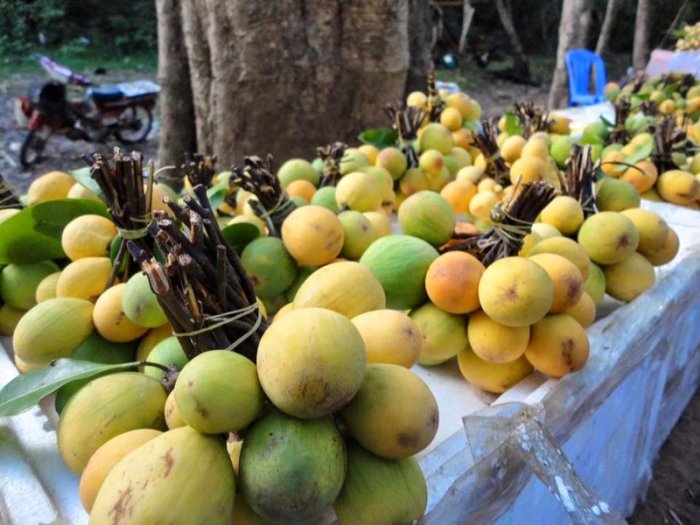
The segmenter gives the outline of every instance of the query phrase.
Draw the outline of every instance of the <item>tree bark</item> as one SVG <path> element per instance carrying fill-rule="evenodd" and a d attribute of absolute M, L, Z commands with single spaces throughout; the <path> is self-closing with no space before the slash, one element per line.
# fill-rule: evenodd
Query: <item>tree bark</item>
<path fill-rule="evenodd" d="M 635 28 L 633 50 L 633 65 L 636 72 L 640 72 L 644 70 L 649 56 L 649 33 L 650 11 L 650 0 L 638 0 L 635 21 Z"/>
<path fill-rule="evenodd" d="M 379 0 L 369 3 L 359 0 L 279 0 L 275 2 L 252 2 L 248 0 L 183 0 L 183 31 L 187 47 L 195 110 L 198 148 L 201 152 L 217 154 L 222 167 L 241 161 L 244 155 L 272 153 L 280 161 L 291 156 L 312 156 L 316 146 L 339 140 L 355 142 L 358 132 L 369 127 L 385 125 L 385 116 L 379 109 L 382 103 L 403 98 L 409 66 L 408 2 L 401 0 Z"/>
<path fill-rule="evenodd" d="M 581 27 L 579 17 L 582 10 L 587 2 L 587 0 L 563 0 L 562 12 L 559 29 L 556 66 L 554 72 L 548 100 L 548 105 L 549 109 L 554 109 L 566 106 L 568 101 L 567 97 L 568 91 L 568 76 L 565 59 L 568 51 L 575 47 Z"/>
<path fill-rule="evenodd" d="M 579 28 L 573 40 L 573 48 L 581 48 L 588 49 L 588 39 L 592 16 L 592 9 L 591 0 L 582 0 L 581 3 L 578 17 L 578 24 Z"/>
<path fill-rule="evenodd" d="M 529 66 L 528 61 L 513 22 L 510 0 L 496 0 L 495 4 L 499 15 L 500 20 L 508 36 L 514 55 L 514 64 L 515 74 L 527 81 L 530 77 Z"/>
<path fill-rule="evenodd" d="M 160 133 L 158 157 L 160 166 L 173 165 L 181 165 L 184 153 L 194 151 L 195 144 L 194 112 L 187 55 L 181 27 L 180 0 L 157 0 L 156 5 L 158 20 L 158 82 L 161 87 L 160 108 L 161 129 Z"/>
<path fill-rule="evenodd" d="M 430 2 L 423 0 L 409 0 L 408 31 L 410 58 L 405 90 L 407 94 L 415 90 L 426 91 L 426 77 L 433 63 L 432 17 Z"/>
<path fill-rule="evenodd" d="M 610 39 L 615 20 L 621 4 L 621 0 L 608 0 L 600 34 L 597 41 L 595 52 L 602 57 L 607 53 Z"/>
<path fill-rule="evenodd" d="M 471 4 L 470 0 L 463 0 L 463 11 L 462 28 L 460 36 L 459 45 L 459 51 L 460 55 L 464 53 L 466 47 L 467 37 L 473 18 L 475 10 Z"/>

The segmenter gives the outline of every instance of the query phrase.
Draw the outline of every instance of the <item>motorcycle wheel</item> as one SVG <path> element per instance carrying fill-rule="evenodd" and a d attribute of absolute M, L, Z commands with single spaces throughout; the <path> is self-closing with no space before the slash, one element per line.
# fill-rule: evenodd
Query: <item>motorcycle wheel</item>
<path fill-rule="evenodd" d="M 50 131 L 44 135 L 38 131 L 30 130 L 21 145 L 19 159 L 21 164 L 24 168 L 28 168 L 40 162 L 42 158 L 42 153 L 50 135 Z"/>
<path fill-rule="evenodd" d="M 152 129 L 153 117 L 151 110 L 147 107 L 142 105 L 137 105 L 127 108 L 119 118 L 124 122 L 114 134 L 117 140 L 124 144 L 134 144 L 144 141 Z"/>

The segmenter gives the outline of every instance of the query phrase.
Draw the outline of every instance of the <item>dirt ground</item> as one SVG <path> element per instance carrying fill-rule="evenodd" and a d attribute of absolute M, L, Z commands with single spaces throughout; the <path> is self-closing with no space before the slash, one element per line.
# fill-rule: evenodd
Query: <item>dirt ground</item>
<path fill-rule="evenodd" d="M 654 466 L 654 479 L 649 490 L 646 502 L 640 504 L 628 522 L 633 525 L 688 525 L 700 523 L 700 393 L 697 393 L 661 450 Z M 117 143 L 93 144 L 82 141 L 72 142 L 61 136 L 52 137 L 46 149 L 44 162 L 32 170 L 26 172 L 19 163 L 18 152 L 26 131 L 15 122 L 14 101 L 16 97 L 27 93 L 31 87 L 41 81 L 41 76 L 13 75 L 6 78 L 0 78 L 0 173 L 13 188 L 20 193 L 24 192 L 35 176 L 53 169 L 70 170 L 84 166 L 81 155 L 95 151 L 108 151 Z M 546 105 L 547 86 L 536 87 L 521 85 L 498 79 L 494 79 L 480 88 L 467 90 L 470 95 L 481 103 L 485 117 L 498 116 L 511 107 L 515 100 L 531 100 L 538 104 Z M 157 120 L 153 132 L 138 148 L 147 158 L 156 158 L 158 142 Z M 104 82 L 111 82 L 150 77 L 142 72 L 115 72 L 104 78 Z"/>

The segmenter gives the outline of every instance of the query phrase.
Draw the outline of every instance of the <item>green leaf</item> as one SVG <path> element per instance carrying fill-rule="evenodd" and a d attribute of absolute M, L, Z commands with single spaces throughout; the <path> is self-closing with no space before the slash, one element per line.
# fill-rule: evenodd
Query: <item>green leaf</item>
<path fill-rule="evenodd" d="M 380 149 L 386 147 L 395 146 L 398 139 L 398 135 L 397 131 L 391 128 L 378 128 L 364 131 L 357 137 L 363 144 L 370 144 Z"/>
<path fill-rule="evenodd" d="M 61 236 L 64 228 L 70 221 L 79 216 L 87 214 L 94 214 L 107 216 L 107 209 L 104 203 L 90 200 L 76 199 L 64 199 L 35 204 L 25 209 L 0 224 L 0 264 L 34 262 L 49 259 L 64 258 L 65 254 L 61 245 Z"/>
<path fill-rule="evenodd" d="M 91 377 L 101 373 L 132 369 L 137 367 L 141 362 L 137 362 L 109 365 L 71 359 L 58 359 L 45 368 L 34 370 L 18 376 L 11 381 L 0 390 L 0 417 L 14 416 L 29 410 L 42 399 L 70 382 Z"/>
<path fill-rule="evenodd" d="M 224 181 L 213 186 L 207 190 L 207 195 L 211 204 L 213 209 L 216 210 L 224 201 L 230 190 L 229 186 L 228 181 Z"/>
<path fill-rule="evenodd" d="M 89 190 L 97 195 L 102 198 L 102 192 L 99 186 L 95 180 L 90 176 L 90 170 L 87 166 L 70 172 L 71 176 L 80 184 Z"/>
<path fill-rule="evenodd" d="M 627 157 L 622 161 L 628 164 L 633 164 L 641 160 L 648 158 L 651 154 L 653 150 L 653 142 L 648 142 Z"/>
<path fill-rule="evenodd" d="M 510 136 L 515 135 L 522 135 L 523 133 L 522 127 L 520 122 L 515 114 L 511 112 L 505 113 L 505 125 L 506 131 Z"/>
<path fill-rule="evenodd" d="M 471 131 L 476 132 L 481 132 L 482 128 L 480 123 L 477 119 L 472 121 L 464 121 L 462 125 L 462 127 Z"/>
<path fill-rule="evenodd" d="M 244 223 L 242 222 L 229 225 L 222 229 L 222 233 L 224 237 L 239 254 L 245 246 L 260 236 L 260 231 L 257 226 L 249 223 Z"/>
<path fill-rule="evenodd" d="M 615 124 L 606 118 L 602 115 L 601 114 L 600 118 L 603 123 L 609 128 L 614 128 L 615 126 Z"/>

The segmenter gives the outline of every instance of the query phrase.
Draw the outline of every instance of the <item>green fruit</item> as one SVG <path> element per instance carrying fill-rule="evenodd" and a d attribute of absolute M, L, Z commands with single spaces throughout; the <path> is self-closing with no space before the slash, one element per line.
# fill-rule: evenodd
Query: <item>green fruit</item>
<path fill-rule="evenodd" d="M 360 260 L 361 264 L 368 268 L 380 282 L 386 295 L 386 307 L 394 309 L 403 310 L 415 307 L 427 300 L 427 294 L 424 283 L 426 274 L 429 266 L 438 256 L 438 251 L 425 241 L 416 237 L 405 235 L 393 235 L 378 239 L 367 249 Z"/>
<path fill-rule="evenodd" d="M 330 417 L 308 420 L 299 420 L 275 411 L 257 422 L 248 433 L 242 449 L 240 461 L 240 485 L 246 500 L 255 512 L 265 518 L 276 523 L 301 523 L 317 519 L 330 508 L 341 490 L 345 476 L 346 462 L 343 439 Z"/>
<path fill-rule="evenodd" d="M 324 169 L 324 160 L 319 157 L 318 157 L 313 160 L 311 164 L 314 169 L 319 173 L 323 173 Z"/>
<path fill-rule="evenodd" d="M 444 155 L 449 154 L 454 144 L 452 135 L 448 128 L 441 124 L 437 123 L 430 123 L 424 128 L 418 140 L 419 144 L 420 152 L 424 152 L 431 149 L 437 150 Z"/>
<path fill-rule="evenodd" d="M 393 147 L 383 148 L 378 154 L 375 165 L 386 169 L 390 174 L 393 180 L 398 180 L 404 174 L 408 167 L 407 159 L 404 153 L 399 148 Z"/>
<path fill-rule="evenodd" d="M 333 506 L 340 523 L 360 523 L 364 525 L 409 524 L 423 517 L 427 504 L 427 485 L 417 460 L 413 457 L 395 460 L 382 458 L 369 452 L 354 442 L 349 442 L 347 448 L 347 472 L 342 490 Z"/>
<path fill-rule="evenodd" d="M 98 493 L 90 514 L 90 524 L 115 524 L 126 525 L 149 524 L 188 524 L 229 525 L 233 522 L 233 510 L 236 487 L 232 465 L 223 442 L 217 438 L 203 435 L 188 427 L 181 427 L 163 433 L 140 446 L 120 460 L 109 472 Z"/>
<path fill-rule="evenodd" d="M 596 184 L 595 198 L 596 206 L 599 211 L 610 211 L 619 212 L 631 208 L 639 207 L 641 200 L 640 195 L 636 188 L 631 184 L 623 180 L 609 177 L 599 180 Z"/>
<path fill-rule="evenodd" d="M 553 141 L 550 147 L 550 154 L 560 168 L 564 168 L 567 158 L 568 160 L 571 150 L 571 148 L 574 142 L 573 138 L 569 136 L 560 136 Z"/>
<path fill-rule="evenodd" d="M 285 291 L 285 295 L 287 302 L 293 302 L 297 292 L 299 289 L 310 275 L 315 272 L 317 268 L 313 266 L 303 265 L 299 267 L 296 278 L 290 287 Z"/>
<path fill-rule="evenodd" d="M 410 316 L 416 324 L 423 339 L 421 350 L 418 361 L 422 365 L 431 366 L 440 364 L 452 358 L 468 346 L 467 322 L 464 316 L 448 313 L 429 302 L 412 311 Z"/>
<path fill-rule="evenodd" d="M 214 434 L 234 432 L 246 427 L 257 417 L 262 408 L 264 397 L 258 378 L 255 364 L 244 356 L 235 352 L 223 350 L 212 350 L 200 354 L 184 366 L 177 379 L 174 391 L 175 400 L 181 416 L 187 425 L 202 433 Z"/>
<path fill-rule="evenodd" d="M 605 295 L 606 287 L 605 275 L 600 267 L 594 263 L 591 263 L 589 276 L 584 283 L 584 290 L 591 298 L 596 305 L 600 303 Z"/>
<path fill-rule="evenodd" d="M 138 272 L 131 277 L 127 282 L 122 295 L 122 307 L 125 314 L 133 323 L 141 327 L 150 328 L 154 328 L 165 324 L 168 320 L 163 310 L 158 302 L 157 296 L 151 289 L 148 278 L 144 272 Z"/>
<path fill-rule="evenodd" d="M 377 235 L 371 222 L 360 212 L 350 210 L 337 215 L 344 229 L 344 238 L 343 247 L 341 251 L 341 256 L 350 260 L 359 260 L 362 255 L 372 242 L 376 241 Z"/>
<path fill-rule="evenodd" d="M 320 173 L 314 169 L 312 165 L 307 161 L 303 159 L 289 159 L 278 169 L 277 176 L 283 189 L 295 180 L 307 180 L 317 187 L 320 180 Z"/>
<path fill-rule="evenodd" d="M 9 305 L 17 309 L 27 310 L 33 307 L 36 303 L 36 290 L 41 281 L 49 275 L 58 271 L 59 269 L 53 261 L 47 260 L 34 263 L 16 264 L 8 264 L 0 273 L 0 298 L 4 300 Z"/>
<path fill-rule="evenodd" d="M 578 233 L 578 242 L 588 254 L 593 262 L 606 265 L 622 262 L 636 252 L 639 242 L 639 232 L 632 221 L 620 213 L 614 212 L 601 212 L 587 218 L 582 225 Z"/>
<path fill-rule="evenodd" d="M 435 246 L 440 246 L 446 243 L 451 237 L 455 230 L 456 220 L 452 207 L 444 197 L 432 191 L 422 191 L 409 196 L 400 206 L 398 212 L 398 222 L 404 234 L 413 236 L 422 239 Z"/>
<path fill-rule="evenodd" d="M 187 358 L 177 337 L 173 336 L 165 339 L 156 344 L 148 355 L 147 361 L 169 367 L 173 366 L 178 370 L 182 370 L 187 363 Z M 156 367 L 146 365 L 144 368 L 144 374 L 160 381 L 165 376 L 165 372 L 161 369 Z"/>
<path fill-rule="evenodd" d="M 268 316 L 272 316 L 275 314 L 284 306 L 289 302 L 286 297 L 286 295 L 284 292 L 280 294 L 271 297 L 261 298 L 262 301 Z"/>
<path fill-rule="evenodd" d="M 8 336 L 12 335 L 17 325 L 26 312 L 27 311 L 14 308 L 8 304 L 3 304 L 0 308 L 0 335 Z"/>
<path fill-rule="evenodd" d="M 360 150 L 356 148 L 347 148 L 344 153 L 339 164 L 339 170 L 341 175 L 345 175 L 357 171 L 361 168 L 370 165 L 368 157 Z"/>
<path fill-rule="evenodd" d="M 311 204 L 315 205 L 322 206 L 336 213 L 340 210 L 336 201 L 336 190 L 334 186 L 326 186 L 317 190 L 314 194 L 311 200 Z"/>
<path fill-rule="evenodd" d="M 260 237 L 249 243 L 242 252 L 241 259 L 242 264 L 255 286 L 256 294 L 263 298 L 269 298 L 280 294 L 294 282 L 297 272 L 297 264 L 288 252 L 281 239 L 274 237 Z"/>
<path fill-rule="evenodd" d="M 158 382 L 137 372 L 121 372 L 94 379 L 82 388 L 70 399 L 61 416 L 58 429 L 58 446 L 61 456 L 71 470 L 77 473 L 81 472 L 94 452 L 110 439 L 127 431 L 142 428 L 165 429 L 164 408 L 166 397 L 165 391 Z"/>

